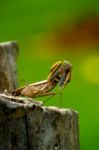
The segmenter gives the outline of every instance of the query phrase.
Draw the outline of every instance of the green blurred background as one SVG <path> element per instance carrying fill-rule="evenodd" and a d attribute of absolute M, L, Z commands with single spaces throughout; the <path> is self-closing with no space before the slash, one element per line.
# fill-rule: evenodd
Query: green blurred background
<path fill-rule="evenodd" d="M 20 85 L 22 85 L 21 79 L 25 79 L 26 83 L 31 83 L 42 80 L 46 78 L 53 63 L 60 60 L 69 60 L 73 65 L 72 81 L 67 87 L 63 89 L 63 99 L 62 106 L 66 108 L 73 108 L 79 112 L 80 139 L 80 144 L 81 150 L 95 150 L 99 149 L 99 1 L 97 0 L 82 0 L 78 1 L 68 0 L 49 0 L 51 1 L 39 0 L 35 1 L 29 0 L 28 1 L 24 0 L 11 0 L 7 1 L 1 0 L 0 3 L 0 42 L 10 41 L 13 40 L 17 40 L 19 44 L 20 48 L 20 53 L 17 61 L 19 78 Z M 45 105 L 52 105 L 59 106 L 59 96 L 57 95 L 52 99 Z M 55 90 L 58 91 L 58 86 Z M 45 100 L 45 97 L 40 100 Z"/>

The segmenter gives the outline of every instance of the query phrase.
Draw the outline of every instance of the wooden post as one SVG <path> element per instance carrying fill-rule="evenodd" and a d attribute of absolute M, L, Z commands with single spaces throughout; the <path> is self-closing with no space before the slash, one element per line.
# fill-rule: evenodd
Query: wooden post
<path fill-rule="evenodd" d="M 3 43 L 0 44 L 0 92 L 3 92 L 6 88 L 9 91 L 11 91 L 17 87 L 17 80 L 16 65 L 16 60 L 18 53 L 18 46 L 17 42 L 13 42 L 15 41 L 11 42 L 7 42 Z"/>
<path fill-rule="evenodd" d="M 35 101 L 30 98 L 28 98 L 16 97 L 3 94 L 0 94 L 0 150 L 79 150 L 79 141 L 78 120 L 78 113 L 75 111 L 71 109 L 67 109 L 52 107 L 53 106 L 48 107 L 42 106 L 42 102 Z M 1 89 L 5 89 L 4 88 L 1 84 Z M 6 79 L 4 83 L 3 81 L 2 84 L 5 84 L 5 86 Z M 12 55 L 9 56 L 12 57 Z M 17 81 L 14 82 L 17 83 Z"/>

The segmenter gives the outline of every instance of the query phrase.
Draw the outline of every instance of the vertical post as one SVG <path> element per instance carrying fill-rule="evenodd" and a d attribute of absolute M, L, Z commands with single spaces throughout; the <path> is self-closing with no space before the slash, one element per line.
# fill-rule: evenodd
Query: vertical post
<path fill-rule="evenodd" d="M 9 91 L 14 90 L 17 86 L 17 75 L 16 71 L 17 73 L 16 64 L 16 60 L 18 53 L 18 46 L 17 42 L 3 42 L 5 43 L 0 43 L 0 92 L 3 92 L 6 88 Z"/>

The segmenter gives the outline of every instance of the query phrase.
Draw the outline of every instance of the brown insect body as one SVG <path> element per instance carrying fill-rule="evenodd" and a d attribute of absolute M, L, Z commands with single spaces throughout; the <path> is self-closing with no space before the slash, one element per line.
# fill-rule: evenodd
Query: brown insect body
<path fill-rule="evenodd" d="M 51 80 L 52 82 L 56 79 L 58 81 L 60 88 L 64 88 L 69 81 L 70 83 L 71 75 L 71 71 L 72 67 L 71 63 L 65 60 L 64 60 L 62 64 L 62 61 L 60 66 L 60 61 L 53 65 L 50 72 L 51 72 L 48 77 L 48 80 Z M 58 69 L 55 69 L 56 68 Z"/>
<path fill-rule="evenodd" d="M 28 85 L 17 89 L 13 91 L 12 92 L 13 95 L 16 96 L 21 96 L 19 95 L 24 96 L 35 98 L 35 97 L 44 96 L 43 94 L 48 92 L 52 90 L 54 87 L 54 85 L 55 87 L 57 83 L 51 83 L 46 80 L 45 80 L 31 84 Z"/>
<path fill-rule="evenodd" d="M 24 86 L 15 90 L 11 92 L 13 94 L 11 95 L 18 96 L 23 96 L 32 97 L 32 98 L 44 96 L 51 95 L 55 94 L 56 93 L 52 93 L 48 92 L 50 91 L 54 88 L 55 88 L 58 83 L 60 88 L 61 88 L 65 87 L 68 82 L 70 81 L 71 77 L 71 72 L 72 66 L 70 62 L 64 60 L 63 62 L 61 61 L 60 61 L 56 63 L 52 66 L 49 74 L 47 80 L 45 80 Z"/>

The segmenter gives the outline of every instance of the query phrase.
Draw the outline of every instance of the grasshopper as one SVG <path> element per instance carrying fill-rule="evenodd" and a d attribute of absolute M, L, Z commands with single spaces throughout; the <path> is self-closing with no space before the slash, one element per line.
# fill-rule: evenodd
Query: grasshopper
<path fill-rule="evenodd" d="M 71 73 L 72 67 L 71 63 L 65 60 L 63 61 L 59 61 L 54 64 L 51 68 L 48 76 L 47 79 L 42 81 L 27 85 L 28 86 L 24 86 L 15 90 L 11 92 L 13 94 L 11 95 L 18 96 L 25 96 L 33 98 L 38 97 L 45 96 L 49 96 L 57 94 L 58 93 L 51 93 L 50 91 L 55 88 L 58 83 L 60 88 L 60 89 L 64 88 L 70 80 L 71 78 Z"/>

